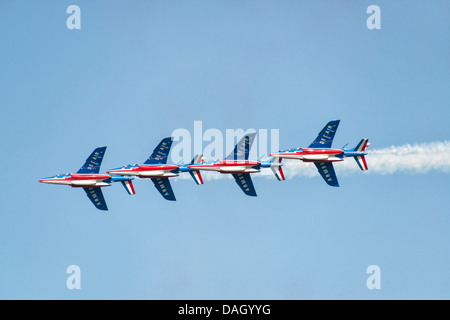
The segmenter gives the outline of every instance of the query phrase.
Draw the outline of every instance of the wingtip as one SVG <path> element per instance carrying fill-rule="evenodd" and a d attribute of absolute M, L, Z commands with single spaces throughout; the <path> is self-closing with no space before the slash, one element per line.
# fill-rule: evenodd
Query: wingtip
<path fill-rule="evenodd" d="M 332 183 L 334 182 L 330 183 L 327 182 L 328 185 L 332 187 L 340 187 L 339 183 L 338 182 Z"/>

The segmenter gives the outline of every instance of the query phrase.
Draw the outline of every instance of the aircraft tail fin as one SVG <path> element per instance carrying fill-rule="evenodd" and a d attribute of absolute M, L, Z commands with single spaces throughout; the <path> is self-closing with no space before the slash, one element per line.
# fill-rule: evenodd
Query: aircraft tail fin
<path fill-rule="evenodd" d="M 204 184 L 202 176 L 200 172 L 200 170 L 195 170 L 193 171 L 189 171 L 189 172 L 191 176 L 197 184 L 197 185 L 201 185 Z M 198 154 L 192 159 L 191 164 L 195 164 L 200 163 L 204 161 L 203 156 L 202 154 Z"/>
<path fill-rule="evenodd" d="M 352 151 L 360 152 L 364 152 L 368 148 L 370 144 L 368 139 L 362 139 L 358 144 Z"/>
<path fill-rule="evenodd" d="M 195 164 L 203 162 L 203 155 L 201 154 L 197 154 L 192 160 L 190 164 L 193 165 L 191 164 Z"/>
<path fill-rule="evenodd" d="M 368 170 L 368 168 L 366 160 L 364 155 L 360 155 L 362 156 L 355 156 L 354 158 L 360 169 L 364 171 Z M 370 144 L 368 141 L 368 139 L 362 139 L 358 144 L 353 150 L 353 151 L 358 152 L 365 152 L 367 148 L 368 148 Z"/>

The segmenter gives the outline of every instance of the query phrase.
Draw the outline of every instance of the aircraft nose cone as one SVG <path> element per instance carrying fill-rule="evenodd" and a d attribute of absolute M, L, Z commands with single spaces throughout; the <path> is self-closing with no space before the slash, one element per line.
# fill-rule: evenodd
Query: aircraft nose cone
<path fill-rule="evenodd" d="M 114 174 L 121 171 L 122 168 L 114 168 L 112 169 L 111 169 L 107 171 L 105 172 L 109 174 Z"/>
<path fill-rule="evenodd" d="M 50 180 L 54 178 L 55 177 L 48 177 L 46 178 L 45 178 L 38 180 L 40 183 L 48 183 L 49 181 Z"/>

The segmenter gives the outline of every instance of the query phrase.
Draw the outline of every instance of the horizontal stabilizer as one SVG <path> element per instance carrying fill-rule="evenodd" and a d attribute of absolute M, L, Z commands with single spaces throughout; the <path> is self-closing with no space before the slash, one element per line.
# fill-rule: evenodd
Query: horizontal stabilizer
<path fill-rule="evenodd" d="M 273 158 L 272 162 L 278 162 L 280 165 L 272 166 L 271 169 L 274 174 L 279 181 L 284 181 L 285 179 L 284 173 L 281 164 L 282 160 L 282 158 Z"/>
<path fill-rule="evenodd" d="M 198 185 L 203 185 L 204 183 L 202 177 L 202 176 L 199 170 L 194 170 L 196 171 L 189 171 L 190 174 L 194 180 L 197 184 Z"/>
<path fill-rule="evenodd" d="M 367 162 L 366 161 L 365 156 L 356 156 L 354 158 L 358 165 L 361 170 L 366 171 L 368 170 Z"/>
<path fill-rule="evenodd" d="M 352 151 L 359 152 L 365 152 L 369 146 L 370 144 L 368 139 L 362 139 L 358 144 Z M 354 158 L 360 169 L 364 171 L 368 170 L 368 168 L 366 160 L 364 155 L 360 155 L 362 156 L 355 156 Z"/>
<path fill-rule="evenodd" d="M 126 180 L 121 182 L 125 189 L 129 195 L 133 195 L 136 194 L 134 187 L 134 186 L 131 180 Z"/>

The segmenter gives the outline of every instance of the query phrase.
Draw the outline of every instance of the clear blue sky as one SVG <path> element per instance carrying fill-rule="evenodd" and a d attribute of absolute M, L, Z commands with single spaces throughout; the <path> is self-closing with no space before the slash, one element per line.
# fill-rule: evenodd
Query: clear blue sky
<path fill-rule="evenodd" d="M 158 141 L 178 128 L 192 129 L 194 120 L 202 120 L 204 128 L 249 128 L 280 129 L 280 147 L 306 146 L 329 119 L 342 119 L 335 141 L 337 146 L 369 137 L 373 148 L 448 139 L 450 60 L 448 1 L 256 1 L 102 1 L 0 1 L 0 132 L 2 176 L 0 222 L 0 298 L 86 299 L 119 298 L 171 299 L 430 298 L 450 298 L 449 174 L 434 172 L 422 175 L 398 174 L 389 176 L 356 174 L 340 177 L 341 189 L 330 188 L 319 178 L 298 178 L 280 182 L 270 179 L 254 179 L 259 198 L 246 197 L 232 180 L 210 181 L 199 187 L 191 180 L 171 180 L 178 202 L 164 201 L 150 181 L 136 181 L 136 196 L 128 196 L 119 184 L 103 190 L 110 209 L 109 214 L 95 210 L 82 190 L 40 184 L 36 180 L 53 174 L 76 171 L 95 147 L 108 146 L 102 170 L 146 160 Z M 70 292 L 66 287 L 66 266 L 78 264 L 82 272 L 82 290 Z M 382 29 L 373 31 L 366 29 L 366 8 L 373 3 L 382 7 Z M 366 268 L 373 263 L 381 267 L 382 290 L 370 292 L 366 287 Z M 71 31 L 66 28 L 66 8 L 73 3 L 81 6 L 82 30 Z"/>

